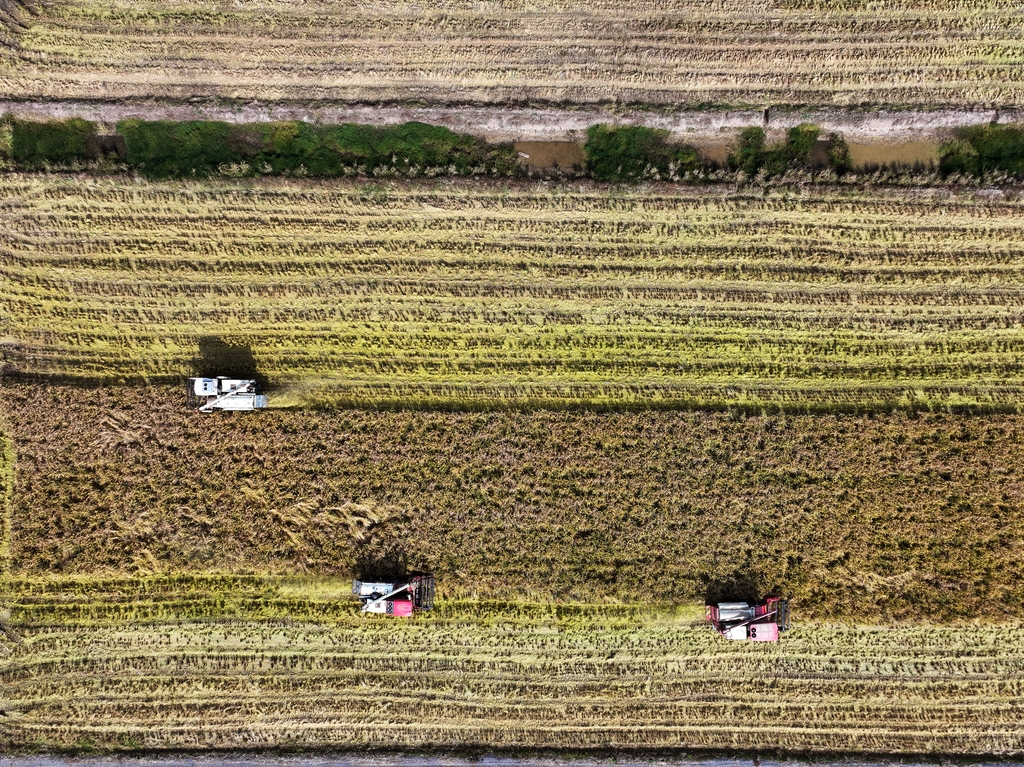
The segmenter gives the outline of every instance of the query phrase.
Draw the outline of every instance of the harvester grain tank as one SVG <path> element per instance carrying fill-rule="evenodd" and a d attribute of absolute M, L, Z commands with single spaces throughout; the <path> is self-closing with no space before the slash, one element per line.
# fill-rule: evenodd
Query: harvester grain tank
<path fill-rule="evenodd" d="M 209 413 L 215 410 L 248 411 L 267 407 L 267 396 L 259 393 L 257 380 L 235 379 L 222 376 L 215 378 L 196 377 L 188 379 L 188 403 L 200 412 Z"/>
<path fill-rule="evenodd" d="M 789 608 L 787 600 L 777 597 L 770 597 L 763 601 L 752 604 L 745 602 L 725 602 L 706 606 L 706 619 L 724 638 L 732 640 L 747 640 L 763 642 L 773 642 L 778 641 L 780 633 L 789 629 Z"/>
<path fill-rule="evenodd" d="M 353 584 L 353 593 L 362 601 L 361 612 L 381 614 L 397 617 L 410 617 L 417 611 L 433 609 L 435 585 L 434 577 L 430 575 L 422 575 L 399 581 L 366 581 L 356 580 Z"/>

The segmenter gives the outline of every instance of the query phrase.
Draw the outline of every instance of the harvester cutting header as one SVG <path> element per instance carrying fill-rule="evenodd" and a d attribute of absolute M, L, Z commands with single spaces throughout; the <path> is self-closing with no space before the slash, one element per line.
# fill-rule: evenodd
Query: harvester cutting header
<path fill-rule="evenodd" d="M 726 602 L 715 605 L 706 605 L 706 618 L 723 637 L 732 640 L 748 640 L 764 642 L 778 642 L 780 632 L 789 630 L 789 608 L 787 600 L 776 597 L 770 597 L 764 601 L 753 604 L 742 602 Z"/>

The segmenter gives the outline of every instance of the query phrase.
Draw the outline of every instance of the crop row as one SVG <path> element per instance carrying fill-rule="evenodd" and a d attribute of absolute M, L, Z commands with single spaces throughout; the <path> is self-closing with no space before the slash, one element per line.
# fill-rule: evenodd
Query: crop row
<path fill-rule="evenodd" d="M 473 408 L 512 403 L 631 405 L 661 399 L 683 406 L 794 406 L 790 391 L 800 389 L 798 408 L 959 407 L 1006 409 L 1019 399 L 1021 373 L 1017 339 L 1024 237 L 1019 201 L 946 194 L 816 192 L 762 197 L 692 189 L 655 196 L 478 184 L 467 190 L 394 185 L 370 189 L 347 183 L 159 183 L 9 176 L 0 247 L 11 340 L 4 352 L 7 363 L 20 371 L 98 380 L 180 377 L 193 370 L 205 338 L 247 349 L 257 370 L 274 384 L 311 391 L 317 404 L 437 404 Z"/>
<path fill-rule="evenodd" d="M 13 443 L 7 429 L 6 419 L 0 415 L 0 579 L 4 578 L 10 567 L 10 546 L 11 518 L 15 488 L 15 478 L 16 456 Z"/>
<path fill-rule="evenodd" d="M 134 179 L 129 183 L 101 179 L 84 186 L 76 176 L 10 175 L 2 180 L 10 196 L 3 207 L 15 208 L 31 200 L 42 210 L 44 203 L 56 203 L 72 212 L 97 212 L 108 206 L 129 221 L 135 210 L 179 214 L 184 207 L 201 220 L 215 203 L 219 210 L 248 212 L 266 206 L 268 215 L 309 222 L 331 217 L 341 208 L 348 215 L 384 215 L 389 202 L 423 206 L 425 210 L 458 212 L 468 216 L 474 209 L 492 211 L 576 212 L 596 216 L 607 213 L 643 211 L 646 219 L 658 212 L 670 215 L 683 211 L 693 214 L 728 209 L 738 215 L 746 211 L 790 212 L 809 211 L 902 216 L 914 211 L 922 217 L 936 204 L 941 208 L 933 223 L 948 224 L 948 213 L 984 219 L 1001 210 L 1010 215 L 1017 204 L 1012 196 L 958 194 L 947 190 L 930 190 L 926 193 L 889 195 L 878 191 L 872 193 L 844 191 L 813 194 L 784 191 L 767 194 L 751 191 L 711 195 L 699 189 L 650 187 L 641 195 L 611 188 L 600 192 L 572 186 L 544 186 L 479 184 L 450 186 L 421 184 L 400 186 L 366 183 L 358 185 L 310 180 L 305 182 L 264 180 L 260 185 L 208 181 L 153 184 Z M 301 202 L 307 206 L 292 210 L 280 204 Z"/>
<path fill-rule="evenodd" d="M 425 100 L 436 103 L 554 102 L 559 103 L 751 104 L 776 103 L 962 104 L 1019 103 L 1021 83 L 1017 66 L 1022 44 L 1013 7 L 1001 2 L 965 4 L 949 0 L 899 9 L 890 6 L 835 8 L 792 3 L 776 6 L 770 15 L 750 2 L 730 2 L 712 10 L 702 3 L 617 5 L 594 1 L 568 9 L 545 3 L 526 11 L 503 4 L 454 3 L 442 9 L 390 2 L 357 9 L 320 0 L 300 5 L 275 1 L 254 9 L 227 10 L 211 0 L 172 10 L 149 2 L 115 10 L 97 0 L 46 8 L 19 37 L 20 49 L 0 59 L 7 94 L 17 98 L 218 97 L 236 99 L 333 100 L 363 102 Z"/>
<path fill-rule="evenodd" d="M 9 644 L 1 675 L 5 692 L 4 736 L 10 745 L 45 747 L 94 745 L 120 750 L 197 746 L 226 748 L 255 741 L 265 745 L 404 745 L 423 747 L 465 746 L 650 747 L 650 741 L 672 748 L 720 747 L 786 751 L 832 751 L 838 741 L 849 751 L 899 753 L 931 751 L 984 754 L 1014 752 L 1021 748 L 1019 626 L 856 628 L 801 622 L 775 647 L 726 643 L 687 612 L 656 607 L 441 602 L 433 613 L 404 623 L 363 617 L 348 612 L 314 624 L 295 619 L 194 621 L 168 618 L 149 624 L 60 625 L 49 612 L 66 595 L 172 587 L 170 581 L 9 581 L 15 595 L 45 587 L 51 598 L 17 607 L 15 623 L 23 643 Z M 291 581 L 298 616 L 318 585 Z M 262 579 L 269 594 L 285 587 L 286 580 Z M 211 578 L 205 586 L 228 595 L 231 586 Z"/>

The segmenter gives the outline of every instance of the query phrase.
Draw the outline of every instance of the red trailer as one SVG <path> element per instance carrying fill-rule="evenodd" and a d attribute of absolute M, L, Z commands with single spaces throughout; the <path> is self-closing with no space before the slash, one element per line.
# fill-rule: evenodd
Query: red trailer
<path fill-rule="evenodd" d="M 770 642 L 778 641 L 780 633 L 789 629 L 789 609 L 787 600 L 777 597 L 769 597 L 763 601 L 752 604 L 744 602 L 726 602 L 713 605 L 706 605 L 706 619 L 725 639 Z"/>

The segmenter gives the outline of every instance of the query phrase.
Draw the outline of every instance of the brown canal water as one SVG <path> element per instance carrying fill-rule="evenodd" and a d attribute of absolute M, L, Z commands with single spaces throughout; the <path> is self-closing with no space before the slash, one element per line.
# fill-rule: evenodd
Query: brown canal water
<path fill-rule="evenodd" d="M 938 151 L 940 144 L 936 142 L 918 141 L 894 144 L 868 144 L 848 143 L 851 159 L 855 168 L 862 168 L 868 166 L 888 166 L 892 165 L 903 166 L 938 164 Z"/>
<path fill-rule="evenodd" d="M 848 143 L 852 162 L 855 169 L 880 166 L 908 166 L 937 164 L 939 142 L 914 141 L 889 144 L 873 143 Z M 533 170 L 571 169 L 581 167 L 586 158 L 582 142 L 558 141 L 534 141 L 530 142 L 515 142 L 514 146 L 519 154 L 520 161 L 523 166 Z M 733 146 L 729 141 L 697 141 L 692 142 L 704 159 L 724 165 Z"/>
<path fill-rule="evenodd" d="M 582 143 L 569 141 L 525 141 L 513 143 L 518 154 L 521 164 L 528 168 L 537 170 L 582 168 L 586 158 Z"/>

